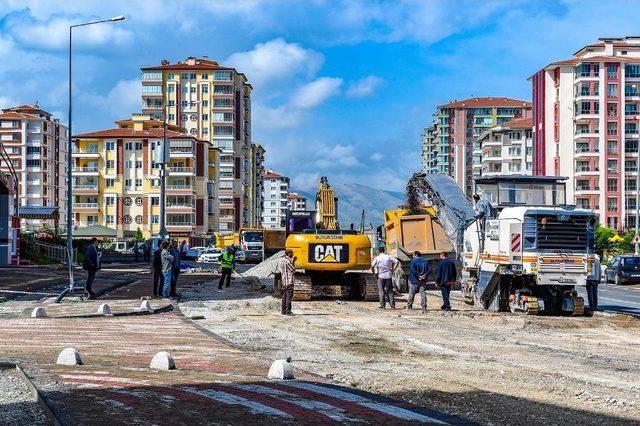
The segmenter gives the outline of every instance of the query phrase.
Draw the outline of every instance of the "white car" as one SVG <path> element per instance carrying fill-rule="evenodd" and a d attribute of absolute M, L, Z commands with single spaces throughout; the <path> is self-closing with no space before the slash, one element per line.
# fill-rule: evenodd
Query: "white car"
<path fill-rule="evenodd" d="M 202 251 L 199 256 L 197 260 L 200 263 L 208 263 L 217 262 L 220 258 L 222 254 L 222 250 L 218 248 L 207 248 Z"/>

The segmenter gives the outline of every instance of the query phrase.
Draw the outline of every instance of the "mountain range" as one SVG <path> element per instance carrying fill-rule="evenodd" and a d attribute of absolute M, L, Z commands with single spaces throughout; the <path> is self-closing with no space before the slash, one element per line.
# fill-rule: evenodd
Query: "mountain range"
<path fill-rule="evenodd" d="M 395 209 L 405 201 L 405 196 L 402 192 L 385 190 L 373 188 L 362 184 L 355 184 L 331 183 L 335 193 L 338 198 L 338 220 L 342 228 L 348 228 L 352 222 L 356 227 L 360 226 L 362 210 L 365 210 L 365 228 L 371 223 L 375 227 L 383 223 L 383 210 Z M 315 210 L 315 192 L 294 189 L 293 191 L 306 197 L 308 201 L 308 210 Z"/>

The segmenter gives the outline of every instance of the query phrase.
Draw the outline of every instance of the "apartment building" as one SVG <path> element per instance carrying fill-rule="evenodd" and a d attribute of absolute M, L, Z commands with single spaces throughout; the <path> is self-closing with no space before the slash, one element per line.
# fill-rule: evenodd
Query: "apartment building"
<path fill-rule="evenodd" d="M 639 136 L 640 72 L 640 37 L 602 38 L 595 43 L 583 47 L 568 59 L 552 63 L 535 73 L 531 78 L 533 93 L 533 143 L 534 151 L 533 170 L 535 174 L 557 175 L 568 176 L 567 195 L 578 207 L 592 209 L 598 214 L 600 223 L 615 229 L 634 227 L 636 208 L 635 202 Z"/>
<path fill-rule="evenodd" d="M 265 229 L 280 229 L 284 227 L 288 205 L 288 201 L 287 197 L 290 191 L 290 179 L 286 176 L 280 174 L 270 169 L 263 174 L 264 188 L 264 207 L 262 215 L 263 220 L 262 224 Z"/>
<path fill-rule="evenodd" d="M 473 152 L 478 149 L 477 140 L 481 133 L 492 127 L 517 118 L 529 117 L 531 113 L 531 102 L 502 97 L 478 97 L 448 103 L 437 107 L 432 130 L 428 126 L 423 139 L 429 143 L 428 149 L 423 150 L 423 165 L 426 173 L 439 171 L 451 175 L 465 192 L 470 196 L 473 189 Z"/>
<path fill-rule="evenodd" d="M 474 150 L 473 163 L 474 176 L 521 174 L 531 175 L 533 154 L 532 141 L 532 121 L 530 117 L 512 120 L 486 130 L 479 136 L 477 141 L 478 149 Z"/>
<path fill-rule="evenodd" d="M 64 218 L 66 214 L 67 197 L 66 184 L 67 175 L 66 170 L 68 136 L 66 127 L 56 118 L 36 105 L 23 105 L 4 109 L 0 117 L 0 141 L 18 176 L 18 185 L 19 203 L 23 206 L 58 206 L 59 217 Z M 37 230 L 45 224 L 55 229 L 59 224 L 39 219 L 25 219 L 21 221 L 21 228 L 28 230 Z M 0 159 L 0 173 L 9 173 L 9 167 Z"/>
<path fill-rule="evenodd" d="M 164 135 L 163 122 L 153 119 L 147 114 L 133 114 L 131 118 L 118 121 L 115 128 L 73 135 L 73 201 L 74 225 L 76 229 L 94 225 L 102 225 L 117 230 L 117 237 L 133 237 L 139 228 L 146 238 L 160 233 L 160 167 L 157 161 Z M 216 164 L 210 162 L 219 156 L 219 151 L 207 141 L 186 133 L 179 126 L 167 125 L 166 136 L 169 142 L 169 161 L 166 178 L 166 229 L 172 237 L 186 237 L 211 233 L 216 225 L 210 219 L 218 203 L 211 204 L 210 187 L 215 184 L 208 173 L 215 173 Z"/>
<path fill-rule="evenodd" d="M 437 140 L 435 135 L 437 127 L 437 123 L 432 123 L 432 124 L 424 128 L 421 137 L 421 168 L 424 173 L 444 172 L 445 163 L 444 154 L 440 155 L 439 151 L 436 146 L 436 142 Z M 439 158 L 441 160 L 440 165 L 438 162 Z"/>
<path fill-rule="evenodd" d="M 297 193 L 292 192 L 287 195 L 287 207 L 289 211 L 307 211 L 307 198 Z"/>
<path fill-rule="evenodd" d="M 221 151 L 217 173 L 218 179 L 219 215 L 217 219 L 219 231 L 225 234 L 251 224 L 257 182 L 251 178 L 256 172 L 251 170 L 251 86 L 244 75 L 233 68 L 222 66 L 206 57 L 200 58 L 188 57 L 184 61 L 174 63 L 164 60 L 159 65 L 142 68 L 142 112 L 150 114 L 153 119 L 162 120 L 165 115 L 168 123 L 184 128 L 189 135 L 206 140 Z"/>
<path fill-rule="evenodd" d="M 264 164 L 266 150 L 263 146 L 257 143 L 251 143 L 250 168 L 251 173 L 249 186 L 252 194 L 251 198 L 250 217 L 250 227 L 260 227 L 262 223 L 262 214 L 264 206 L 264 200 L 263 196 L 264 186 L 262 177 L 265 171 Z"/>

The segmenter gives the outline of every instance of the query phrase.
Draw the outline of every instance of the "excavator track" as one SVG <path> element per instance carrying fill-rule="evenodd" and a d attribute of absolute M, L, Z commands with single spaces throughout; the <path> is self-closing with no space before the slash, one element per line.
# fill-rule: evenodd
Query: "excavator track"
<path fill-rule="evenodd" d="M 312 282 L 311 277 L 305 274 L 301 273 L 296 273 L 294 276 L 294 288 L 293 301 L 310 301 L 312 297 Z"/>

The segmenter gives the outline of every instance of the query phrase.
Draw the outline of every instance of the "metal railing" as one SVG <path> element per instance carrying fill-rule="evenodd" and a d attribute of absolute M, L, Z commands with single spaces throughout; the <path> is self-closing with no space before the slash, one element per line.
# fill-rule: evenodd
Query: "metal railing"
<path fill-rule="evenodd" d="M 98 208 L 98 203 L 74 203 L 73 206 L 75 208 Z"/>
<path fill-rule="evenodd" d="M 73 170 L 75 172 L 98 172 L 98 167 L 74 167 Z"/>
<path fill-rule="evenodd" d="M 169 169 L 170 173 L 193 173 L 194 169 L 193 167 L 172 167 Z"/>
<path fill-rule="evenodd" d="M 57 261 L 63 264 L 67 264 L 67 247 L 62 245 L 57 245 L 33 241 L 33 248 L 39 256 L 44 256 Z M 76 248 L 73 253 L 74 258 L 73 262 L 77 264 L 77 256 L 78 252 Z"/>

